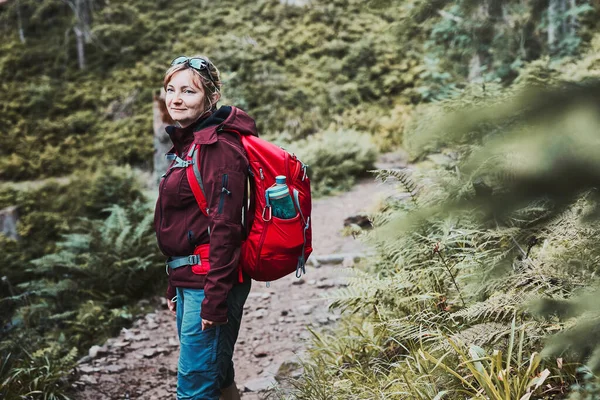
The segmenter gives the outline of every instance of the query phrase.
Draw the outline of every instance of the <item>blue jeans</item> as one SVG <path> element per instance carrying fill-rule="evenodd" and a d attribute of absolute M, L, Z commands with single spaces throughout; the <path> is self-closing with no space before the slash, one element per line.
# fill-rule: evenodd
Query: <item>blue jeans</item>
<path fill-rule="evenodd" d="M 233 349 L 238 336 L 243 312 L 243 306 L 249 293 L 252 281 L 247 277 L 242 284 L 235 284 L 227 297 L 228 313 L 228 323 L 202 331 L 200 314 L 202 302 L 204 298 L 204 289 L 177 288 L 177 326 L 180 343 L 180 353 L 178 367 L 177 400 L 218 400 L 222 389 L 229 387 L 234 382 Z"/>

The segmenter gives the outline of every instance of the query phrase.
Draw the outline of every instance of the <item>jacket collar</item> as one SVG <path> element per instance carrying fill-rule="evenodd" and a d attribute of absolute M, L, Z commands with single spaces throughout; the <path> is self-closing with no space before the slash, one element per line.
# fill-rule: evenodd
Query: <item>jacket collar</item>
<path fill-rule="evenodd" d="M 217 142 L 217 132 L 219 127 L 222 126 L 223 122 L 231 118 L 235 111 L 235 107 L 223 106 L 211 114 L 208 118 L 195 125 L 193 130 L 194 142 L 198 144 L 211 144 Z"/>

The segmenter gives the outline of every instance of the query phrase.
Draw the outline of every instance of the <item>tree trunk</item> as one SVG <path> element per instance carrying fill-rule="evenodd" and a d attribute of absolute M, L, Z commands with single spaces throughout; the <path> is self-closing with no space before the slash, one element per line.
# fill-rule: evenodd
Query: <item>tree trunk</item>
<path fill-rule="evenodd" d="M 15 240 L 19 239 L 17 228 L 18 218 L 18 210 L 16 206 L 11 206 L 0 210 L 0 234 L 1 234 L 11 239 Z"/>
<path fill-rule="evenodd" d="M 22 18 L 21 11 L 20 2 L 21 1 L 17 0 L 16 5 L 18 27 L 19 37 L 22 44 L 26 43 L 26 40 L 24 35 L 24 31 L 22 23 Z"/>
<path fill-rule="evenodd" d="M 91 33 L 92 7 L 92 0 L 63 0 L 63 2 L 69 6 L 74 14 L 75 18 L 75 26 L 73 27 L 76 37 L 78 60 L 80 69 L 85 69 L 85 43 L 91 43 L 92 37 Z"/>
<path fill-rule="evenodd" d="M 548 26 L 547 30 L 548 38 L 548 46 L 551 53 L 552 53 L 556 50 L 557 40 L 557 36 L 559 33 L 560 26 L 559 25 L 559 16 L 560 0 L 549 0 L 548 13 Z"/>
<path fill-rule="evenodd" d="M 154 96 L 153 105 L 154 156 L 153 161 L 153 177 L 152 181 L 154 186 L 157 187 L 163 173 L 166 172 L 168 165 L 165 155 L 172 145 L 169 135 L 165 131 L 165 127 L 174 123 L 168 113 L 165 103 L 164 90 L 161 90 L 160 94 Z"/>
<path fill-rule="evenodd" d="M 78 61 L 79 65 L 79 69 L 81 70 L 85 69 L 85 49 L 84 34 L 80 28 L 78 27 L 80 26 L 76 26 L 73 28 L 75 33 L 77 46 Z"/>
<path fill-rule="evenodd" d="M 575 36 L 577 33 L 578 23 L 577 16 L 574 12 L 569 18 L 568 25 L 569 23 L 568 31 L 571 36 Z M 577 6 L 577 1 L 575 0 L 570 0 L 570 10 L 573 11 Z"/>
<path fill-rule="evenodd" d="M 479 81 L 482 75 L 481 74 L 481 58 L 479 54 L 480 53 L 475 53 L 472 57 L 469 63 L 469 71 L 468 78 L 469 82 Z"/>
<path fill-rule="evenodd" d="M 560 27 L 561 27 L 560 31 L 561 35 L 560 34 L 560 39 L 564 39 L 568 33 L 568 22 L 570 18 L 565 17 L 568 10 L 567 4 L 567 0 L 560 0 Z"/>

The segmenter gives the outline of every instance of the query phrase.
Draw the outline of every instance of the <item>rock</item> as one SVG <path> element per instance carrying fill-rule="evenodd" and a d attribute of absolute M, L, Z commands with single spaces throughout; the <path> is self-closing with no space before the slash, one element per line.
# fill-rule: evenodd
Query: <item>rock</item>
<path fill-rule="evenodd" d="M 144 333 L 142 334 L 143 333 L 136 335 L 133 338 L 133 340 L 138 341 L 148 341 L 150 338 L 150 336 Z"/>
<path fill-rule="evenodd" d="M 132 331 L 125 328 L 123 328 L 121 329 L 121 333 L 123 336 L 123 340 L 129 341 L 134 339 L 135 335 Z"/>
<path fill-rule="evenodd" d="M 323 280 L 317 284 L 317 288 L 322 289 L 327 289 L 335 287 L 334 283 L 332 281 L 328 280 Z"/>
<path fill-rule="evenodd" d="M 287 310 L 282 310 L 281 312 L 281 316 L 287 316 L 289 313 L 289 311 Z"/>
<path fill-rule="evenodd" d="M 300 376 L 303 372 L 303 367 L 296 361 L 297 357 L 293 360 L 287 360 L 281 363 L 278 367 L 276 375 L 279 377 L 296 377 Z"/>
<path fill-rule="evenodd" d="M 274 377 L 263 377 L 255 379 L 249 381 L 244 384 L 244 391 L 251 392 L 259 392 L 266 391 L 273 387 L 277 385 L 277 382 Z"/>
<path fill-rule="evenodd" d="M 342 266 L 345 268 L 352 268 L 354 265 L 354 259 L 351 257 L 347 257 L 343 259 Z"/>
<path fill-rule="evenodd" d="M 261 319 L 266 316 L 268 315 L 268 311 L 263 309 L 246 314 L 248 318 Z"/>
<path fill-rule="evenodd" d="M 152 321 L 148 323 L 147 328 L 150 330 L 156 330 L 159 326 L 158 324 L 153 321 Z"/>
<path fill-rule="evenodd" d="M 317 288 L 322 289 L 326 289 L 336 287 L 344 287 L 348 286 L 347 282 L 345 280 L 341 279 L 325 279 L 317 284 Z"/>
<path fill-rule="evenodd" d="M 316 306 L 314 305 L 303 305 L 298 307 L 297 307 L 296 311 L 297 310 L 299 314 L 305 315 L 309 315 L 312 313 Z"/>
<path fill-rule="evenodd" d="M 353 215 L 348 217 L 344 220 L 343 224 L 345 227 L 353 225 L 355 225 L 363 229 L 370 229 L 373 227 L 371 221 L 368 216 L 367 214 L 361 213 L 359 214 Z"/>
<path fill-rule="evenodd" d="M 101 372 L 106 372 L 110 374 L 120 373 L 124 371 L 125 371 L 126 368 L 124 366 L 118 365 L 110 365 L 103 367 L 101 370 Z"/>
<path fill-rule="evenodd" d="M 17 206 L 11 206 L 0 210 L 0 233 L 9 238 L 18 241 L 19 237 L 16 226 L 18 221 L 18 210 Z"/>
<path fill-rule="evenodd" d="M 308 262 L 307 260 L 307 265 L 314 268 L 320 268 L 321 266 L 320 262 L 318 261 L 316 257 L 309 257 Z"/>
<path fill-rule="evenodd" d="M 431 154 L 427 156 L 428 159 L 439 166 L 447 168 L 451 168 L 456 162 L 456 160 L 450 155 L 439 153 L 435 153 L 437 154 Z"/>
<path fill-rule="evenodd" d="M 92 359 L 88 354 L 77 361 L 77 365 L 79 365 L 87 363 L 93 360 Z"/>
<path fill-rule="evenodd" d="M 122 348 L 126 347 L 130 345 L 130 342 L 124 341 L 119 341 L 121 342 L 117 342 L 113 343 L 111 347 L 118 348 Z"/>
<path fill-rule="evenodd" d="M 292 283 L 292 285 L 301 285 L 305 283 L 305 280 L 302 278 L 301 278 L 294 280 Z"/>
<path fill-rule="evenodd" d="M 105 355 L 108 354 L 108 348 L 105 346 L 101 346 L 95 345 L 90 348 L 88 353 L 89 357 L 93 359 L 99 356 Z"/>
<path fill-rule="evenodd" d="M 79 381 L 84 383 L 85 384 L 97 385 L 97 380 L 95 377 L 88 375 L 82 375 L 81 377 L 80 375 Z"/>
<path fill-rule="evenodd" d="M 157 348 L 151 348 L 147 349 L 142 352 L 143 357 L 147 358 L 151 358 L 156 356 L 167 351 L 166 349 L 159 347 L 155 347 Z"/>
<path fill-rule="evenodd" d="M 253 353 L 254 357 L 258 358 L 262 358 L 267 357 L 268 353 L 268 350 L 264 347 L 266 346 L 258 346 L 254 349 Z"/>
<path fill-rule="evenodd" d="M 82 366 L 78 368 L 81 373 L 85 374 L 89 374 L 95 372 L 96 372 L 100 369 L 91 366 L 89 365 L 82 365 Z"/>
<path fill-rule="evenodd" d="M 340 254 L 335 254 L 316 256 L 317 261 L 323 264 L 339 264 L 343 262 L 345 258 L 351 257 L 355 262 L 360 259 L 365 258 L 369 256 L 369 254 L 361 253 L 338 253 Z"/>

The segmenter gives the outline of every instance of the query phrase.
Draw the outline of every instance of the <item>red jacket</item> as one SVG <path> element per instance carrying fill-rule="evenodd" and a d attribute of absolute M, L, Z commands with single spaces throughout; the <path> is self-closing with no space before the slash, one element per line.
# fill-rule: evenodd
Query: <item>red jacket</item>
<path fill-rule="evenodd" d="M 169 270 L 168 298 L 175 297 L 175 287 L 204 288 L 205 298 L 202 304 L 201 318 L 216 322 L 227 322 L 227 296 L 232 286 L 238 279 L 238 267 L 242 238 L 242 209 L 244 202 L 248 170 L 248 161 L 238 135 L 226 131 L 231 130 L 257 135 L 255 121 L 243 111 L 234 107 L 223 106 L 209 117 L 186 128 L 167 127 L 173 146 L 172 151 L 183 159 L 192 143 L 200 144 L 200 172 L 209 209 L 209 217 L 202 214 L 193 194 L 187 179 L 185 168 L 174 168 L 167 171 L 159 186 L 159 194 L 155 211 L 155 228 L 159 247 L 165 256 L 186 256 L 192 254 L 197 245 L 210 243 L 210 270 L 207 275 L 195 275 L 189 266 Z"/>

